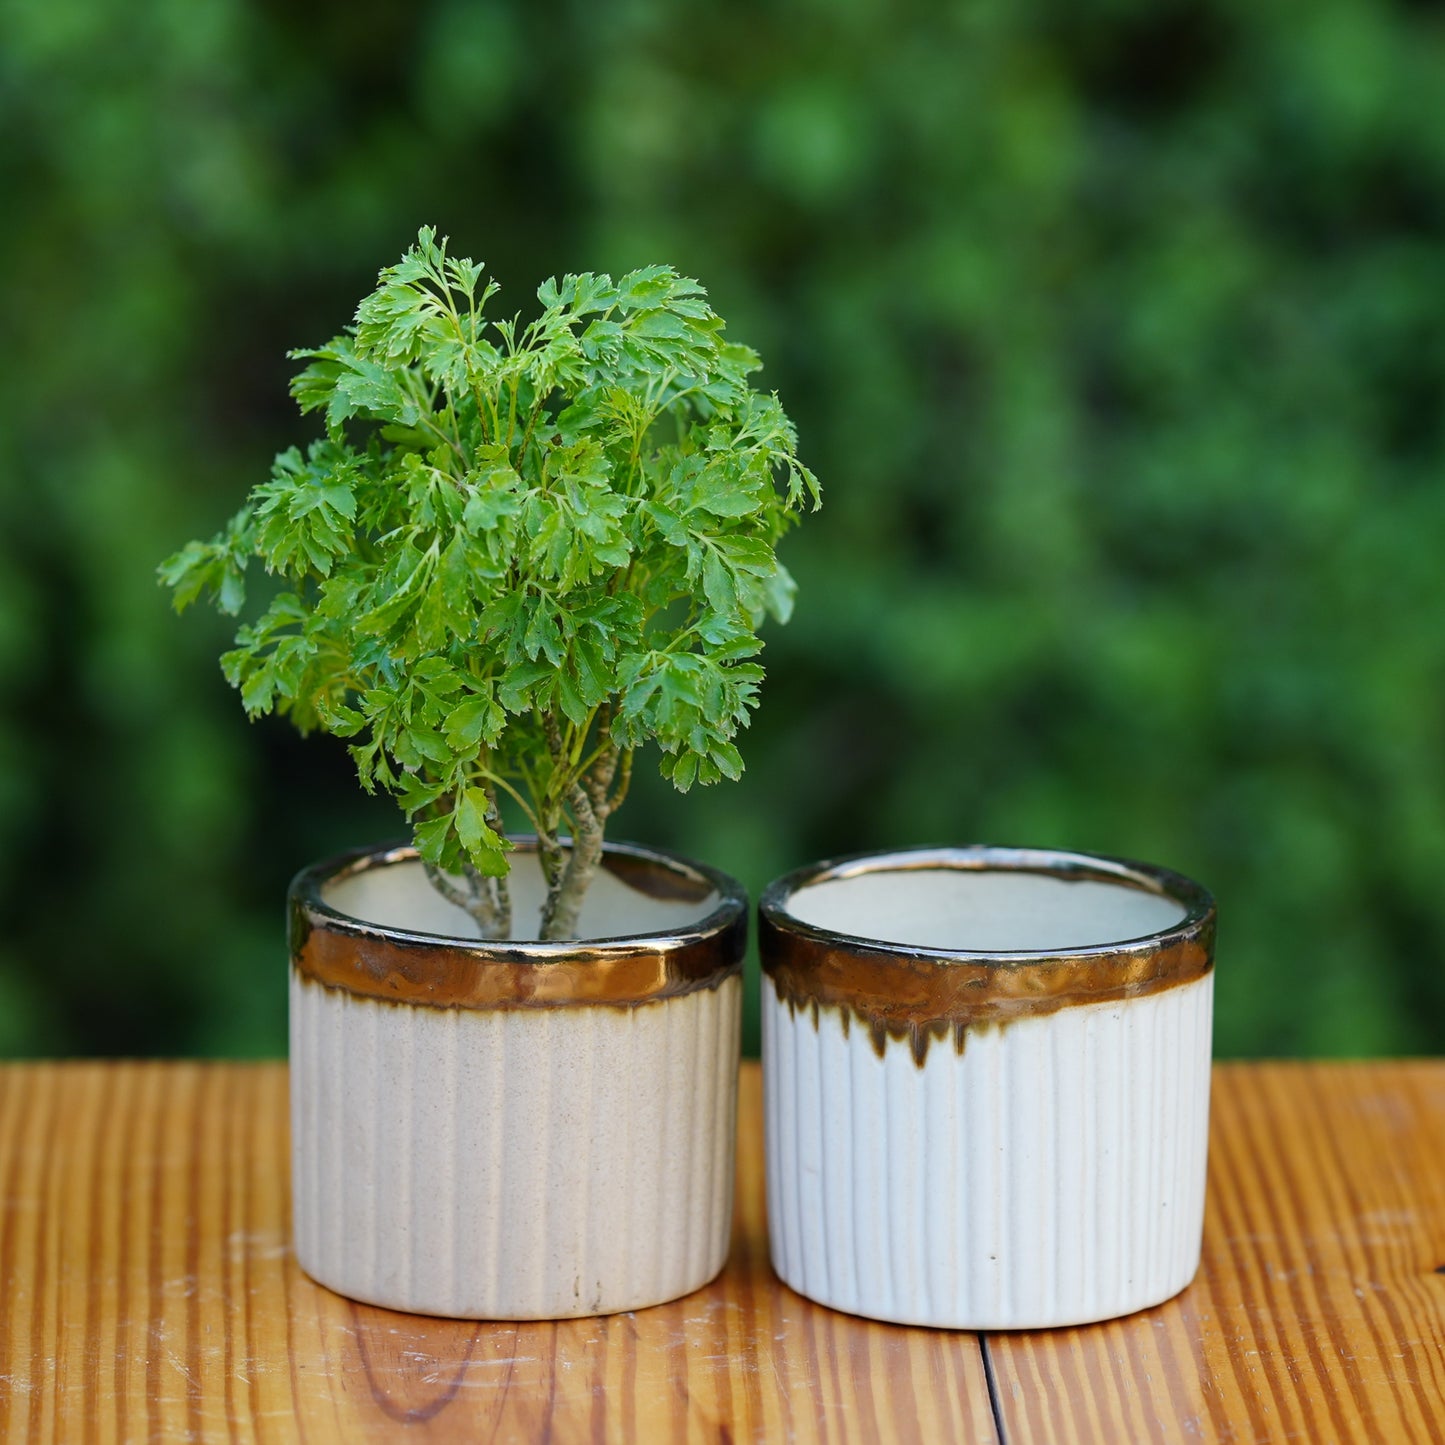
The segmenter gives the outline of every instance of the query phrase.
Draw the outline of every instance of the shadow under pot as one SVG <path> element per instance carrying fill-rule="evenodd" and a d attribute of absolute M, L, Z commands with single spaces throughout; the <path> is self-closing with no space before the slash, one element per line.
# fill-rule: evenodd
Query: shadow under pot
<path fill-rule="evenodd" d="M 583 905 L 581 942 L 482 941 L 470 916 L 434 892 L 412 847 L 361 851 L 309 868 L 291 884 L 290 1076 L 294 1239 L 299 1265 L 318 1282 L 360 1301 L 421 1313 L 479 1319 L 542 1319 L 626 1311 L 678 1298 L 714 1278 L 725 1260 L 731 1222 L 742 959 L 747 929 L 747 896 L 730 876 L 663 853 L 613 843 Z M 510 879 L 515 918 L 537 918 L 544 891 L 535 847 L 519 842 Z"/>
<path fill-rule="evenodd" d="M 773 882 L 760 904 L 767 1203 L 772 1261 L 786 1284 L 824 1305 L 886 1321 L 974 1329 L 1064 1326 L 1115 1317 L 1161 1302 L 1185 1288 L 1199 1266 L 1203 1218 L 1210 1077 L 1214 903 L 1204 888 L 1163 869 L 1081 854 L 983 847 L 905 851 L 816 865 Z"/>

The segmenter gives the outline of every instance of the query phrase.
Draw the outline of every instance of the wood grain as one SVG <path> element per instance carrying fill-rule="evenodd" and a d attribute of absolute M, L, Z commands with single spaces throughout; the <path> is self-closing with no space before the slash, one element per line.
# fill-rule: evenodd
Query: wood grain
<path fill-rule="evenodd" d="M 768 1268 L 762 1197 L 759 1078 L 755 1064 L 743 1070 L 737 1219 L 730 1265 L 717 1283 L 674 1304 L 611 1318 L 543 1324 L 472 1324 L 416 1317 L 349 1303 L 302 1276 L 289 1250 L 285 1073 L 282 1065 L 7 1065 L 0 1079 L 0 1441 L 174 1441 L 274 1442 L 455 1441 L 739 1441 L 996 1440 L 978 1337 L 884 1326 L 819 1309 L 781 1286 Z"/>
<path fill-rule="evenodd" d="M 1009 1441 L 1437 1441 L 1445 1439 L 1445 1208 L 1445 1063 L 1346 1065 L 1227 1065 L 1216 1068 L 1205 1257 L 1199 1280 L 1174 1303 L 1119 1321 L 1083 1329 L 987 1336 L 887 1327 L 814 1307 L 779 1284 L 766 1263 L 757 1066 L 743 1068 L 737 1218 L 730 1265 L 717 1283 L 671 1306 L 603 1319 L 545 1324 L 470 1324 L 413 1317 L 349 1303 L 305 1279 L 289 1252 L 285 1075 L 282 1065 L 14 1065 L 0 1068 L 0 1441 L 600 1441 Z"/>
<path fill-rule="evenodd" d="M 1227 1065 L 1215 1069 L 1204 1258 L 1196 1281 L 1175 1302 L 1122 1320 L 1088 1328 L 988 1336 L 985 1347 L 997 1390 L 1006 1441 L 1178 1441 L 1437 1442 L 1445 1440 L 1445 1256 L 1445 1064 Z"/>

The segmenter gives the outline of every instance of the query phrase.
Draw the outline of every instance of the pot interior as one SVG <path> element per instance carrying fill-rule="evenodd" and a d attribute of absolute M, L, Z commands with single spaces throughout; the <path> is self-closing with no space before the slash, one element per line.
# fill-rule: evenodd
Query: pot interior
<path fill-rule="evenodd" d="M 954 868 L 934 866 L 871 870 L 802 886 L 787 899 L 786 911 L 803 923 L 856 937 L 895 945 L 964 952 L 1057 952 L 1136 940 L 1174 927 L 1186 917 L 1187 908 L 1172 898 L 1130 884 L 1004 868 Z"/>
<path fill-rule="evenodd" d="M 606 857 L 587 893 L 579 921 L 578 938 L 594 940 L 687 930 L 703 921 L 720 905 L 720 895 L 708 881 L 684 870 L 623 855 Z M 378 926 L 455 938 L 476 939 L 481 933 L 471 916 L 436 893 L 419 861 L 411 859 L 363 868 L 325 883 L 320 890 L 324 902 L 339 913 Z M 519 848 L 510 855 L 512 866 L 508 879 L 513 913 L 512 941 L 537 940 L 545 890 L 537 853 Z"/>

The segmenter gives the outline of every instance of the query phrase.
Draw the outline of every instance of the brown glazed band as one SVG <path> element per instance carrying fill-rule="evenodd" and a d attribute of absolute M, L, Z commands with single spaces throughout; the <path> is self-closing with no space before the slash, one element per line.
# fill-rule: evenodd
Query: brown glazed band
<path fill-rule="evenodd" d="M 929 848 L 859 856 L 809 866 L 779 878 L 767 887 L 759 906 L 759 942 L 763 971 L 771 978 L 780 998 L 794 1010 L 840 1009 L 845 1029 L 851 1017 L 867 1028 L 880 1055 L 888 1038 L 907 1039 L 921 1063 L 931 1038 L 951 1035 L 961 1051 L 969 1028 L 1004 1025 L 1017 1018 L 1051 1013 L 1068 1006 L 1128 999 L 1197 980 L 1212 969 L 1216 911 L 1211 894 L 1193 881 L 1163 868 L 1099 856 L 1052 851 L 976 846 L 959 848 Z M 867 874 L 917 870 L 998 870 L 1038 873 L 1067 881 L 1089 880 L 1131 887 L 1174 900 L 1186 913 L 1178 925 L 1137 939 L 1051 952 L 991 952 L 907 946 L 862 938 L 805 923 L 788 911 L 791 898 L 812 885 Z"/>
<path fill-rule="evenodd" d="M 326 885 L 366 870 L 416 861 L 417 852 L 410 845 L 360 850 L 311 866 L 294 877 L 289 893 L 292 965 L 303 978 L 362 997 L 447 1009 L 534 1009 L 589 1004 L 629 1007 L 713 988 L 740 970 L 747 937 L 747 897 L 740 884 L 722 872 L 669 854 L 632 845 L 607 844 L 602 866 L 635 890 L 654 898 L 700 902 L 715 893 L 719 903 L 703 920 L 684 929 L 606 939 L 556 942 L 469 940 L 375 925 L 339 912 L 323 899 Z M 535 840 L 515 840 L 520 851 Z"/>

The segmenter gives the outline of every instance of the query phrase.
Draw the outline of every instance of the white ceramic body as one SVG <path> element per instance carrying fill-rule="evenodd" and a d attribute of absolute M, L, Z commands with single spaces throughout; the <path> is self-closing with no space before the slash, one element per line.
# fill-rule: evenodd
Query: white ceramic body
<path fill-rule="evenodd" d="M 1130 1313 L 1176 1295 L 1198 1270 L 1203 1224 L 1211 1062 L 1213 902 L 1199 886 L 1162 870 L 1075 855 L 979 848 L 928 850 L 820 865 L 772 884 L 762 903 L 762 1019 L 767 1198 L 772 1263 L 787 1285 L 830 1307 L 893 1322 L 972 1329 L 1012 1329 L 1080 1324 Z"/>
<path fill-rule="evenodd" d="M 889 1039 L 880 1058 L 865 1027 L 845 1027 L 838 1009 L 791 1010 L 765 978 L 762 1021 L 769 1234 L 773 1266 L 791 1288 L 833 1308 L 900 1323 L 980 1329 L 1060 1326 L 1114 1317 L 1161 1302 L 1184 1289 L 1198 1268 L 1204 1207 L 1213 973 L 1191 983 L 1115 1003 L 1077 1006 L 969 1032 L 961 1055 L 950 1039 L 933 1040 L 920 1067 L 907 1041 Z"/>
<path fill-rule="evenodd" d="M 737 973 L 708 988 L 630 1006 L 594 1003 L 542 1008 L 444 1008 L 365 997 L 323 984 L 292 967 L 290 1031 L 293 1209 L 297 1261 L 317 1281 L 358 1300 L 415 1312 L 470 1318 L 533 1319 L 628 1311 L 681 1296 L 710 1280 L 724 1263 L 730 1231 L 741 986 Z M 640 931 L 667 926 L 679 905 L 650 899 L 622 900 L 609 879 L 597 898 L 617 928 L 620 908 Z M 435 927 L 447 905 L 430 893 L 421 902 Z"/>

